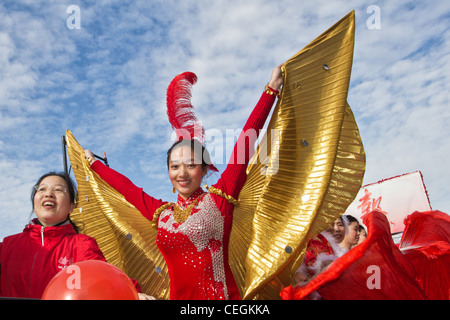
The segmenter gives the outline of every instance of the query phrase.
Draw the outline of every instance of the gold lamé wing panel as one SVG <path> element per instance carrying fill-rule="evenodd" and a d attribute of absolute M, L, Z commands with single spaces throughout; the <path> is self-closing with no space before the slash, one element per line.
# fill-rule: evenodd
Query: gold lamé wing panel
<path fill-rule="evenodd" d="M 75 223 L 82 233 L 95 238 L 107 261 L 123 270 L 128 276 L 138 281 L 144 293 L 151 295 L 159 299 L 169 299 L 169 280 L 167 267 L 163 258 L 156 245 L 156 230 L 146 218 L 118 192 L 110 186 L 98 175 L 92 170 L 85 159 L 84 150 L 78 143 L 71 132 L 67 130 L 66 135 L 69 158 L 77 183 L 78 198 L 77 205 L 71 215 L 71 219 Z"/>
<path fill-rule="evenodd" d="M 347 103 L 347 98 L 353 58 L 355 13 L 351 12 L 285 63 L 283 68 L 284 86 L 268 127 L 267 135 L 259 147 L 248 170 L 248 178 L 239 198 L 239 206 L 235 209 L 230 248 L 230 263 L 244 299 L 278 299 L 282 286 L 288 285 L 291 277 L 302 261 L 308 239 L 325 229 L 342 213 L 353 200 L 361 186 L 365 168 L 365 153 L 353 114 Z M 269 154 L 265 160 L 261 155 Z M 273 141 L 272 145 L 264 142 Z"/>

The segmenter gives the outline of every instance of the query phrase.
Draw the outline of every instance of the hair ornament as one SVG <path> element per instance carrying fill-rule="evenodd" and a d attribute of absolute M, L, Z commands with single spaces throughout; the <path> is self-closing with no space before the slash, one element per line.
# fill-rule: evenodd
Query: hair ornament
<path fill-rule="evenodd" d="M 177 141 L 181 140 L 198 139 L 203 145 L 205 141 L 205 131 L 203 127 L 197 119 L 195 114 L 193 105 L 191 104 L 192 92 L 191 94 L 192 87 L 197 81 L 197 76 L 192 72 L 185 72 L 176 76 L 171 82 L 167 90 L 166 100 L 167 106 L 167 113 L 169 121 L 176 134 Z"/>

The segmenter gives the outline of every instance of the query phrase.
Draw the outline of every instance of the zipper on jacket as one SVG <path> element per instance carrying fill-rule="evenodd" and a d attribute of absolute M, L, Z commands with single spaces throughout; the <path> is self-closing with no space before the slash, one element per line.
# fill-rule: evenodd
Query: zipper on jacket
<path fill-rule="evenodd" d="M 44 228 L 46 227 L 42 226 L 41 229 L 40 233 L 41 231 L 41 242 L 43 248 L 44 245 Z"/>
<path fill-rule="evenodd" d="M 28 290 L 28 297 L 32 296 L 31 295 L 32 281 L 33 277 L 33 273 L 35 265 L 36 259 L 41 249 L 44 245 L 44 231 L 45 227 L 43 226 L 41 226 L 41 231 L 40 229 L 41 237 L 41 248 L 38 249 L 33 258 L 32 267 L 31 265 L 30 274 L 30 278 Z"/>

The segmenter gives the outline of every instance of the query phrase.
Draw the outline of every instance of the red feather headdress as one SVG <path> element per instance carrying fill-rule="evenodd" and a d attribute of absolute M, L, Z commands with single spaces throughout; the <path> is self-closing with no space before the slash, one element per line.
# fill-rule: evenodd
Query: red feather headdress
<path fill-rule="evenodd" d="M 167 111 L 168 117 L 173 129 L 175 130 L 177 137 L 177 141 L 185 139 L 198 139 L 203 144 L 205 141 L 204 136 L 205 130 L 197 120 L 194 112 L 194 108 L 191 103 L 191 91 L 192 87 L 197 81 L 197 76 L 191 72 L 185 72 L 175 77 L 171 82 L 167 90 Z"/>
<path fill-rule="evenodd" d="M 196 139 L 204 145 L 205 141 L 205 131 L 203 127 L 196 117 L 194 112 L 194 108 L 191 103 L 192 94 L 191 93 L 192 86 L 197 82 L 197 76 L 191 72 L 185 72 L 178 75 L 171 81 L 167 90 L 166 102 L 167 104 L 167 114 L 172 127 L 175 131 L 177 141 Z M 212 163 L 208 165 L 208 169 L 212 171 L 219 171 Z"/>

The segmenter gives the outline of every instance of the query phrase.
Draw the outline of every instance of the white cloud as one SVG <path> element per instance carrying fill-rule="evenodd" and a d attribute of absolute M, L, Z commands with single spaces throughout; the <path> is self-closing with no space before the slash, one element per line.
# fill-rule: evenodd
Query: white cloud
<path fill-rule="evenodd" d="M 170 145 L 170 129 L 165 112 L 165 91 L 170 81 L 176 74 L 189 70 L 196 73 L 200 79 L 193 89 L 193 102 L 206 129 L 241 128 L 256 103 L 273 67 L 289 58 L 350 11 L 356 9 L 356 43 L 349 101 L 356 116 L 368 157 L 365 184 L 407 172 L 421 170 L 434 208 L 450 212 L 448 174 L 445 170 L 449 147 L 449 114 L 448 110 L 449 74 L 449 20 L 450 6 L 447 1 L 378 1 L 381 12 L 381 30 L 369 30 L 366 25 L 368 2 L 360 0 L 346 1 L 201 1 L 135 1 L 131 4 L 118 1 L 66 1 L 44 2 L 23 0 L 0 5 L 0 139 L 0 222 L 7 221 L 19 233 L 23 223 L 14 224 L 10 218 L 17 212 L 4 206 L 8 198 L 19 211 L 29 211 L 28 192 L 34 180 L 47 171 L 62 169 L 60 137 L 69 128 L 81 144 L 97 153 L 106 152 L 113 167 L 159 198 L 171 199 L 170 185 L 165 174 L 165 152 Z M 66 26 L 66 8 L 73 3 L 81 8 L 81 30 L 69 30 Z M 0 228 L 0 238 L 12 230 Z M 17 187 L 8 188 L 10 179 L 15 179 Z M 28 170 L 26 179 L 22 178 L 24 170 Z"/>
<path fill-rule="evenodd" d="M 0 241 L 5 236 L 19 232 L 23 229 L 28 222 L 32 211 L 32 205 L 30 200 L 32 187 L 41 174 L 42 166 L 38 161 L 30 160 L 19 160 L 15 159 L 14 161 L 3 159 L 1 152 L 0 154 L 0 174 L 2 182 L 0 184 L 0 202 L 1 206 L 0 215 L 0 220 L 2 224 L 0 235 Z"/>
<path fill-rule="evenodd" d="M 449 79 L 448 72 L 441 72 L 450 68 L 448 23 L 445 18 L 449 11 L 449 5 L 435 2 L 430 7 L 422 2 L 413 10 L 407 9 L 403 2 L 389 2 L 381 7 L 382 21 L 381 30 L 361 30 L 357 36 L 354 71 L 352 77 L 353 84 L 349 96 L 350 103 L 356 114 L 367 154 L 367 167 L 365 182 L 369 183 L 400 174 L 418 170 L 422 171 L 433 209 L 448 211 L 449 205 L 445 194 L 450 191 L 444 182 L 449 175 L 441 164 L 447 160 L 450 143 L 445 137 L 450 134 L 448 104 Z"/>

